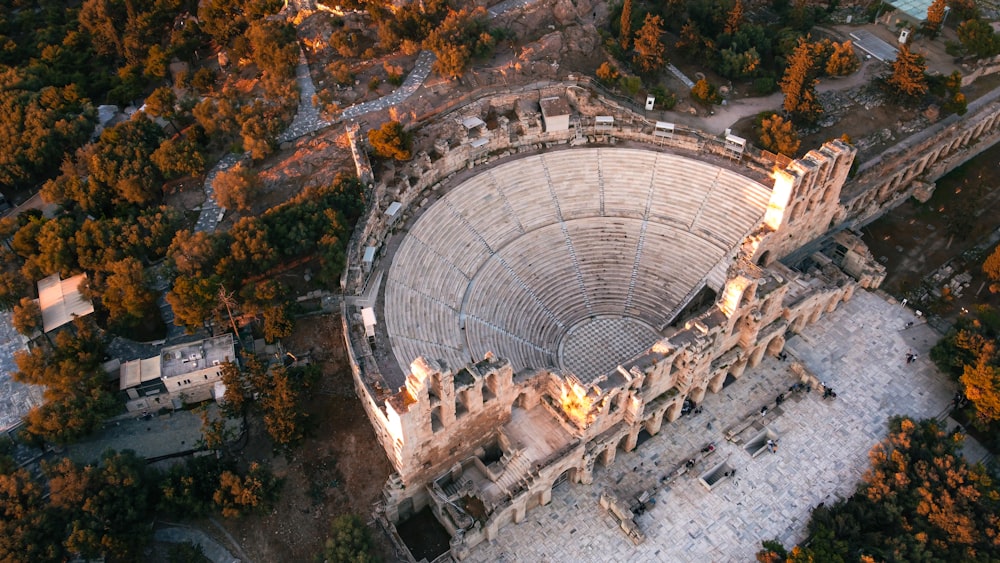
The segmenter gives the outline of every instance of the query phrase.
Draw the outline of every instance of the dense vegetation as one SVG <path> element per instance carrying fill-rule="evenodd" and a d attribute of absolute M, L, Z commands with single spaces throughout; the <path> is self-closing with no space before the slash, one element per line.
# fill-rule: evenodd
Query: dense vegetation
<path fill-rule="evenodd" d="M 128 451 L 120 452 L 107 451 L 98 464 L 81 465 L 65 458 L 42 464 L 42 475 L 34 476 L 25 469 L 15 469 L 11 463 L 0 464 L 0 561 L 33 563 L 65 561 L 78 556 L 88 559 L 103 557 L 109 562 L 142 560 L 143 549 L 152 537 L 154 514 L 185 518 L 204 516 L 216 510 L 229 517 L 266 509 L 274 499 L 281 484 L 264 468 L 253 463 L 246 471 L 238 471 L 232 463 L 209 456 L 196 458 L 162 473 L 148 468 L 145 460 Z"/>
<path fill-rule="evenodd" d="M 961 390 L 958 398 L 962 409 L 959 414 L 968 420 L 977 431 L 977 436 L 994 452 L 1000 449 L 1000 350 L 997 345 L 1000 340 L 1000 313 L 984 302 L 968 315 L 959 316 L 953 327 L 931 351 L 931 357 L 942 371 L 948 374 L 959 383 Z M 996 246 L 984 261 L 981 267 L 991 283 L 989 289 L 991 293 L 1000 293 L 1000 246 Z"/>
<path fill-rule="evenodd" d="M 808 526 L 809 540 L 789 553 L 778 541 L 767 541 L 756 559 L 767 563 L 822 561 L 826 562 L 923 561 L 996 561 L 1000 554 L 1000 490 L 982 466 L 970 466 L 957 453 L 963 435 L 947 433 L 935 420 L 914 421 L 906 418 L 894 418 L 890 423 L 890 437 L 870 451 L 871 467 L 853 496 L 832 505 L 815 507 Z"/>

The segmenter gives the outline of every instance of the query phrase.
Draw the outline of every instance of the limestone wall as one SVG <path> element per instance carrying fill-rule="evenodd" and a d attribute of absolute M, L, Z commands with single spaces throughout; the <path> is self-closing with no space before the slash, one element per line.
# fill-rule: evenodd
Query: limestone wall
<path fill-rule="evenodd" d="M 843 210 L 838 219 L 859 227 L 872 221 L 910 197 L 922 184 L 933 182 L 1000 140 L 1000 90 L 994 90 L 971 103 L 965 116 L 952 115 L 904 140 L 878 156 L 860 165 L 856 175 L 847 182 L 841 202 Z"/>

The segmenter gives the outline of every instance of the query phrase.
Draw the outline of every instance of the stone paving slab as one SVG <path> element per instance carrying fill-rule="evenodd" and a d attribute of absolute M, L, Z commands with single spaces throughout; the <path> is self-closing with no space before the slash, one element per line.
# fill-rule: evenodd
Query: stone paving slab
<path fill-rule="evenodd" d="M 0 311 L 0 431 L 6 430 L 17 424 L 28 412 L 33 407 L 42 404 L 42 387 L 24 384 L 14 381 L 11 373 L 18 369 L 14 357 L 16 351 L 27 350 L 25 338 L 20 335 L 12 325 L 12 311 Z"/>
<path fill-rule="evenodd" d="M 770 357 L 716 394 L 707 394 L 701 414 L 685 416 L 668 425 L 632 453 L 620 452 L 611 468 L 596 467 L 594 485 L 562 484 L 553 491 L 551 504 L 531 510 L 522 523 L 502 528 L 498 541 L 476 547 L 467 561 L 752 561 L 761 541 L 777 537 L 788 546 L 802 541 L 812 507 L 822 502 L 832 502 L 851 493 L 867 468 L 869 448 L 887 435 L 887 418 L 895 413 L 921 418 L 939 416 L 948 408 L 955 386 L 931 364 L 928 353 L 938 336 L 908 309 L 888 302 L 877 294 L 859 291 L 852 300 L 790 340 L 786 350 L 837 391 L 837 399 L 823 399 L 818 392 L 796 394 L 758 423 L 779 434 L 777 451 L 752 458 L 741 446 L 724 440 L 723 430 L 753 415 L 796 381 L 787 363 Z M 628 500 L 657 485 L 662 477 L 695 454 L 708 442 L 715 442 L 717 451 L 655 494 L 656 504 L 637 519 L 648 539 L 635 547 L 596 503 L 601 490 L 607 488 Z M 717 484 L 711 493 L 697 481 L 697 476 L 723 460 L 735 468 L 735 475 Z M 920 355 L 914 364 L 904 362 L 908 351 Z"/>

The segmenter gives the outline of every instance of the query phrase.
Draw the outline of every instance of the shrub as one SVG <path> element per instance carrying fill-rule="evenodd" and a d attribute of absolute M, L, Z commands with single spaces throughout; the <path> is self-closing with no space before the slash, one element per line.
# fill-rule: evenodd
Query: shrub
<path fill-rule="evenodd" d="M 691 90 L 691 96 L 697 100 L 709 104 L 720 104 L 721 98 L 716 87 L 708 82 L 706 79 L 700 79 Z"/>
<path fill-rule="evenodd" d="M 777 85 L 775 79 L 772 77 L 762 77 L 754 80 L 752 84 L 752 88 L 755 93 L 762 96 L 771 94 L 777 90 Z"/>

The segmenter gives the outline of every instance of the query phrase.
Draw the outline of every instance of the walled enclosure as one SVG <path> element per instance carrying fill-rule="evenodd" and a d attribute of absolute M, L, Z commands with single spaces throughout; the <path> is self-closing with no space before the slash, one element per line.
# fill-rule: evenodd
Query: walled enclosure
<path fill-rule="evenodd" d="M 401 342 L 397 315 L 406 316 L 413 301 L 391 297 L 405 288 L 393 274 L 396 257 L 407 248 L 409 230 L 420 230 L 421 214 L 444 219 L 441 209 L 465 217 L 451 199 L 466 183 L 516 170 L 533 157 L 547 164 L 535 192 L 550 193 L 556 210 L 554 237 L 561 232 L 571 242 L 569 222 L 560 215 L 567 192 L 559 191 L 560 176 L 550 173 L 563 154 L 597 150 L 601 158 L 618 154 L 608 146 L 625 145 L 697 168 L 708 166 L 764 188 L 765 201 L 758 208 L 733 200 L 724 212 L 757 211 L 748 229 L 726 246 L 721 259 L 707 272 L 700 272 L 692 289 L 709 288 L 717 296 L 709 306 L 689 299 L 665 303 L 655 342 L 635 355 L 620 358 L 617 366 L 601 373 L 569 374 L 555 366 L 514 366 L 498 349 L 479 358 L 463 346 L 460 332 L 452 356 L 431 340 L 423 357 L 412 359 L 372 348 L 354 309 L 343 313 L 357 392 L 396 471 L 385 487 L 384 517 L 394 524 L 428 505 L 452 535 L 452 554 L 460 558 L 479 542 L 495 538 L 503 525 L 523 519 L 528 508 L 549 502 L 552 487 L 563 479 L 590 484 L 595 461 L 612 464 L 618 448 L 633 449 L 642 430 L 656 435 L 664 420 L 675 421 L 687 400 L 697 405 L 708 391 L 718 392 L 728 377 L 739 378 L 766 354 L 780 353 L 787 332 L 796 332 L 852 296 L 857 287 L 877 287 L 885 275 L 861 241 L 843 227 L 875 217 L 913 192 L 922 180 L 933 180 L 977 144 L 976 151 L 994 141 L 997 132 L 984 126 L 1000 118 L 996 97 L 971 104 L 965 120 L 946 120 L 933 128 L 934 142 L 923 138 L 861 166 L 857 178 L 847 180 L 856 153 L 852 147 L 835 140 L 778 170 L 750 147 L 739 157 L 723 141 L 679 126 L 667 132 L 575 83 L 541 85 L 484 99 L 437 119 L 442 129 L 433 157 L 421 152 L 412 163 L 372 188 L 374 206 L 350 243 L 349 269 L 344 278 L 346 296 L 379 294 L 379 329 L 383 344 Z M 571 106 L 570 127 L 564 131 L 543 131 L 537 100 L 562 95 Z M 473 115 L 494 123 L 474 130 L 462 128 L 462 120 Z M 360 257 L 366 247 L 379 248 L 376 263 L 362 267 Z M 640 201 L 633 210 L 641 220 L 650 220 L 648 202 Z M 405 211 L 390 218 L 383 212 L 395 200 Z M 413 343 L 427 325 L 421 324 L 402 337 Z M 442 306 L 461 318 L 461 301 Z M 612 127 L 597 124 L 598 115 L 615 117 Z M 664 277 L 686 264 L 664 264 Z M 603 205 L 597 216 L 612 221 L 622 218 L 605 212 Z M 615 187 L 599 185 L 602 201 Z M 482 504 L 482 511 L 469 510 L 470 498 Z M 579 281 L 584 270 L 570 262 Z M 427 256 L 410 261 L 432 264 Z"/>

